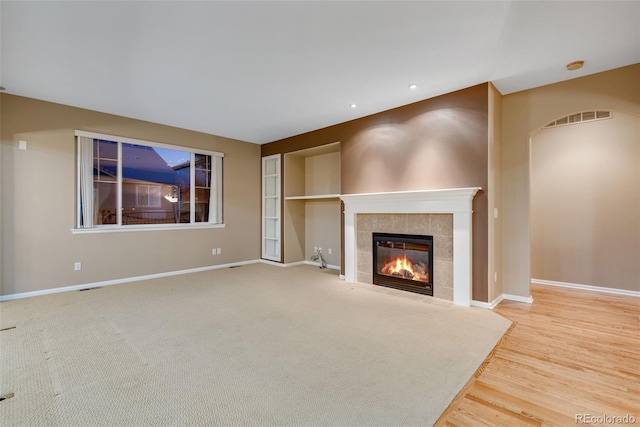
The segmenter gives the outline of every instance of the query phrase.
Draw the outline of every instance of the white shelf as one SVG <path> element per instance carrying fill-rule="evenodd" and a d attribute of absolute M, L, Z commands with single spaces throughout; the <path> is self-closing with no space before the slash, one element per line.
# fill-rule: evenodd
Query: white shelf
<path fill-rule="evenodd" d="M 282 261 L 280 251 L 281 214 L 280 209 L 281 201 L 281 179 L 280 175 L 281 171 L 281 154 L 267 156 L 262 158 L 262 228 L 262 258 L 280 262 Z"/>
<path fill-rule="evenodd" d="M 322 195 L 316 195 L 294 196 L 289 196 L 285 197 L 285 200 L 309 200 L 330 199 L 338 199 L 340 198 L 340 194 L 324 194 Z"/>

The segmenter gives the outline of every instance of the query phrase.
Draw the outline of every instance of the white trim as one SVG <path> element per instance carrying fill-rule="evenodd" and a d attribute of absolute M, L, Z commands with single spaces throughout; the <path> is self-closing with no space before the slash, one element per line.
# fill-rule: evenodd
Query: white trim
<path fill-rule="evenodd" d="M 189 206 L 190 212 L 190 224 L 196 223 L 195 218 L 195 206 L 196 197 L 195 174 L 196 170 L 195 157 L 196 152 L 191 152 L 190 155 L 190 178 L 189 176 L 190 194 Z M 209 209 L 213 208 L 213 206 L 209 206 Z"/>
<path fill-rule="evenodd" d="M 345 276 L 344 274 L 340 274 L 339 277 L 339 279 L 344 280 L 345 280 Z"/>
<path fill-rule="evenodd" d="M 87 227 L 89 228 L 94 226 L 96 216 L 94 208 L 96 196 L 94 188 L 95 174 L 94 168 L 95 156 L 93 149 L 93 139 L 84 137 L 78 137 L 76 147 L 76 156 L 78 165 L 77 184 L 77 197 L 76 202 L 78 208 L 77 226 Z M 97 180 L 101 181 L 102 179 L 99 175 Z"/>
<path fill-rule="evenodd" d="M 226 224 L 195 223 L 193 224 L 160 224 L 138 225 L 112 226 L 97 227 L 84 229 L 71 229 L 72 234 L 87 234 L 102 233 L 125 232 L 150 231 L 169 230 L 184 230 L 195 229 L 218 228 L 225 228 Z"/>
<path fill-rule="evenodd" d="M 303 265 L 309 265 L 319 267 L 321 263 L 310 261 L 300 261 L 289 263 L 281 263 L 266 259 L 261 259 L 260 262 L 266 264 L 279 267 L 285 268 L 298 266 Z M 340 270 L 340 266 L 328 264 L 327 268 L 335 270 Z M 344 279 L 343 274 L 339 278 Z"/>
<path fill-rule="evenodd" d="M 123 209 L 122 205 L 123 193 L 123 144 L 134 144 L 154 148 L 162 148 L 189 153 L 190 170 L 189 189 L 191 195 L 189 203 L 190 220 L 188 224 L 182 223 L 170 224 L 168 228 L 188 228 L 202 223 L 196 222 L 195 213 L 196 194 L 195 177 L 195 155 L 199 154 L 211 156 L 213 165 L 215 158 L 223 159 L 224 154 L 219 152 L 185 146 L 166 144 L 150 141 L 84 131 L 75 129 L 74 133 L 78 140 L 81 137 L 111 141 L 117 143 L 117 175 L 116 224 L 105 227 L 100 232 L 104 230 L 115 231 L 115 227 L 130 227 L 123 224 L 122 217 Z M 219 215 L 216 221 L 222 221 L 222 194 L 219 190 L 216 194 L 217 202 L 213 207 L 210 202 L 209 210 L 217 208 Z M 96 228 L 93 223 L 88 227 L 80 227 L 80 220 L 78 215 L 74 233 L 87 230 L 92 231 Z M 215 178 L 218 188 L 221 184 L 223 171 L 219 170 Z M 81 184 L 77 184 L 76 195 L 76 202 L 79 206 Z M 154 229 L 167 229 L 156 224 L 151 224 Z M 201 222 L 206 225 L 221 225 L 221 223 Z M 81 208 L 77 208 L 79 215 Z M 81 169 L 78 165 L 78 174 Z M 211 186 L 210 192 L 214 191 Z"/>
<path fill-rule="evenodd" d="M 316 262 L 306 260 L 302 262 L 307 265 L 311 265 L 316 267 L 320 267 L 321 263 L 320 262 Z M 340 266 L 328 264 L 325 267 L 333 270 L 340 270 Z"/>
<path fill-rule="evenodd" d="M 76 189 L 75 196 L 76 212 L 75 227 L 78 228 L 81 226 L 81 216 L 82 218 L 81 204 L 78 199 L 78 195 L 80 195 L 81 187 L 80 183 L 81 169 L 80 163 L 77 159 L 79 154 L 79 143 L 77 140 L 75 144 L 76 174 Z"/>
<path fill-rule="evenodd" d="M 322 195 L 318 195 L 296 196 L 289 196 L 285 197 L 285 200 L 314 200 L 331 199 L 335 199 L 340 198 L 341 194 L 324 194 Z"/>
<path fill-rule="evenodd" d="M 340 195 L 344 205 L 344 223 L 345 277 L 347 281 L 356 282 L 356 264 L 357 260 L 356 245 L 356 214 L 392 214 L 415 213 L 453 213 L 453 248 L 454 252 L 453 299 L 454 305 L 471 306 L 472 294 L 472 203 L 475 194 L 482 188 L 478 187 L 462 188 L 374 193 Z"/>
<path fill-rule="evenodd" d="M 122 227 L 123 201 L 123 150 L 122 143 L 116 143 L 117 151 L 117 189 L 116 212 L 116 224 L 112 226 Z"/>
<path fill-rule="evenodd" d="M 117 142 L 128 143 L 132 143 L 137 145 L 152 146 L 169 149 L 191 152 L 195 152 L 199 154 L 205 154 L 224 157 L 224 153 L 203 149 L 188 146 L 183 146 L 174 144 L 170 144 L 132 138 L 99 133 L 79 130 L 75 129 L 75 136 L 82 136 L 97 139 L 107 140 Z"/>
<path fill-rule="evenodd" d="M 484 302 L 472 300 L 471 302 L 471 306 L 489 309 L 494 309 L 504 298 L 504 294 L 501 294 L 501 295 L 494 299 L 493 301 L 489 302 Z"/>
<path fill-rule="evenodd" d="M 478 187 L 406 191 L 375 193 L 343 194 L 339 196 L 345 203 L 345 212 L 356 213 L 441 213 L 466 212 L 470 210 L 468 205 L 475 195 L 482 188 Z M 384 205 L 389 203 L 401 205 L 391 211 Z"/>
<path fill-rule="evenodd" d="M 545 285 L 568 288 L 584 290 L 605 293 L 620 295 L 630 296 L 635 297 L 640 297 L 640 291 L 636 291 L 621 289 L 596 286 L 554 281 L 535 279 L 531 278 L 531 283 Z"/>
<path fill-rule="evenodd" d="M 298 266 L 300 265 L 304 265 L 305 262 L 303 261 L 288 263 L 287 264 L 267 259 L 260 259 L 260 262 L 266 264 L 270 265 L 284 268 Z"/>
<path fill-rule="evenodd" d="M 282 166 L 281 153 L 263 157 L 262 156 L 261 165 L 261 254 L 262 258 L 271 260 L 279 263 L 283 260 L 281 235 L 282 231 L 281 192 L 281 180 Z M 275 216 L 267 216 L 267 200 L 274 200 L 275 206 Z M 267 189 L 267 182 L 269 178 L 275 178 L 275 194 L 268 194 Z M 275 222 L 275 236 L 267 236 L 267 220 Z M 267 163 L 271 161 L 275 161 L 275 173 L 271 174 L 267 174 Z M 275 253 L 268 253 L 267 241 L 275 241 Z"/>
<path fill-rule="evenodd" d="M 301 265 L 305 265 L 305 261 L 299 261 L 297 262 L 287 263 L 283 263 L 281 264 L 282 266 L 287 268 L 290 267 L 300 266 Z"/>
<path fill-rule="evenodd" d="M 526 297 L 516 295 L 508 294 L 502 294 L 503 301 L 504 300 L 508 300 L 518 302 L 526 303 L 530 304 L 533 303 L 533 298 L 532 296 Z"/>
<path fill-rule="evenodd" d="M 496 298 L 492 302 L 471 301 L 471 306 L 489 309 L 493 309 L 499 304 L 503 301 L 506 300 L 525 303 L 529 304 L 533 303 L 533 296 L 525 297 L 509 294 L 502 294 Z"/>
<path fill-rule="evenodd" d="M 260 260 L 251 260 L 232 263 L 181 270 L 155 274 L 110 280 L 106 281 L 90 283 L 50 289 L 0 296 L 0 301 L 5 301 L 64 292 L 101 287 L 138 281 L 160 278 L 205 271 L 239 266 L 253 264 L 260 262 Z"/>
<path fill-rule="evenodd" d="M 265 264 L 278 267 L 286 267 L 289 266 L 282 263 L 266 259 L 260 259 L 259 262 Z"/>
<path fill-rule="evenodd" d="M 209 212 L 208 223 L 224 223 L 222 198 L 223 194 L 223 158 L 214 156 L 211 158 L 210 179 L 209 188 L 210 192 L 209 201 Z"/>

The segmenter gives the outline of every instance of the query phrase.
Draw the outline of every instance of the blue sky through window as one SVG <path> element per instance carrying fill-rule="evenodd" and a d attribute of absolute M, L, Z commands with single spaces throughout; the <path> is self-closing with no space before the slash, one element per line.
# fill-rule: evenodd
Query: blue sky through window
<path fill-rule="evenodd" d="M 175 150 L 157 147 L 152 148 L 157 152 L 160 157 L 171 167 L 184 163 L 190 160 L 190 152 L 186 151 Z"/>

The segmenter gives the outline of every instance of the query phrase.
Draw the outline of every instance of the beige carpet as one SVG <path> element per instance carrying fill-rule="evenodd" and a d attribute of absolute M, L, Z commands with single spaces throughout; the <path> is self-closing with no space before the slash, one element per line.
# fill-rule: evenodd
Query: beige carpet
<path fill-rule="evenodd" d="M 458 307 L 434 298 L 339 280 L 336 273 L 310 266 L 284 268 L 255 264 L 245 266 L 100 288 L 87 291 L 75 291 L 0 303 L 0 328 L 15 327 L 0 332 L 0 394 L 15 393 L 14 397 L 0 401 L 0 426 L 73 425 L 311 425 L 352 426 L 431 425 L 478 368 L 511 323 L 488 310 Z"/>

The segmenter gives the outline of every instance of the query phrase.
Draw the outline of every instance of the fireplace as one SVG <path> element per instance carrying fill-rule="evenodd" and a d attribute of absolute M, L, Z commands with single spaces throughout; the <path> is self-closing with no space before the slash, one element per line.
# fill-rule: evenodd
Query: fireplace
<path fill-rule="evenodd" d="M 481 187 L 406 191 L 358 194 L 344 194 L 339 197 L 344 203 L 344 276 L 346 281 L 357 282 L 357 265 L 361 263 L 358 256 L 363 253 L 358 251 L 358 236 L 364 233 L 358 233 L 358 224 L 355 218 L 362 214 L 378 215 L 383 214 L 452 214 L 453 253 L 452 290 L 454 304 L 469 307 L 472 300 L 472 221 L 473 215 L 472 200 Z M 367 238 L 366 247 L 371 249 L 370 238 Z M 439 286 L 435 290 L 436 297 L 440 290 Z M 371 253 L 368 253 L 367 262 L 371 259 Z M 443 277 L 438 273 L 438 281 Z M 434 265 L 435 271 L 439 265 Z M 373 281 L 364 281 L 365 284 Z"/>
<path fill-rule="evenodd" d="M 383 233 L 373 233 L 372 243 L 373 267 L 373 284 L 390 287 L 407 291 L 433 296 L 433 236 Z"/>

